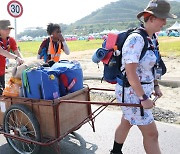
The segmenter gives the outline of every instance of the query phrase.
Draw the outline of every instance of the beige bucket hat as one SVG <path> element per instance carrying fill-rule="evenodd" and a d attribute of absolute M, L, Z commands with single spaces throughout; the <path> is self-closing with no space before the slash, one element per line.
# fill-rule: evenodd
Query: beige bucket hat
<path fill-rule="evenodd" d="M 0 20 L 0 29 L 14 29 L 11 25 L 10 21 L 8 20 Z"/>
<path fill-rule="evenodd" d="M 177 18 L 177 16 L 173 14 L 170 13 L 170 9 L 171 9 L 169 2 L 168 2 L 165 0 L 151 0 L 148 5 L 146 9 L 143 11 L 139 13 L 138 13 L 137 17 L 138 19 L 142 17 L 144 13 L 149 13 L 159 18 L 164 18 L 162 19 L 171 18 Z"/>

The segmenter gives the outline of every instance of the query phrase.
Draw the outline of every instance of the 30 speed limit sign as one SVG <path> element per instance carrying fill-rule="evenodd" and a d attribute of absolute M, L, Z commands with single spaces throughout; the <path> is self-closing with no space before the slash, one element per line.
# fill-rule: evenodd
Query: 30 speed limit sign
<path fill-rule="evenodd" d="M 17 18 L 21 16 L 23 12 L 23 8 L 21 3 L 15 0 L 13 0 L 9 2 L 7 6 L 7 10 L 10 15 L 15 18 Z"/>

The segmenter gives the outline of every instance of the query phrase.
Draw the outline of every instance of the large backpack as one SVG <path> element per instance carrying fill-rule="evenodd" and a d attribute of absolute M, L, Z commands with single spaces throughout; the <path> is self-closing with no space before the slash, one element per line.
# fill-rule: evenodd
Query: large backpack
<path fill-rule="evenodd" d="M 130 29 L 126 31 L 124 31 L 118 34 L 117 39 L 115 45 L 116 47 L 120 52 L 118 56 L 114 54 L 112 54 L 110 59 L 108 63 L 104 63 L 104 68 L 102 80 L 104 80 L 108 82 L 108 83 L 115 84 L 117 83 L 117 76 L 121 77 L 122 75 L 121 67 L 122 65 L 122 48 L 124 44 L 125 41 L 129 35 L 133 33 L 137 33 L 141 35 L 143 38 L 145 43 L 141 53 L 139 61 L 140 60 L 141 60 L 145 54 L 146 51 L 148 47 L 147 34 L 145 31 L 139 28 L 138 29 L 133 28 L 135 29 Z M 102 45 L 102 48 L 105 49 L 106 47 L 107 42 L 108 38 L 105 40 L 104 41 Z M 113 48 L 111 49 L 108 50 L 110 51 L 114 50 Z M 105 58 L 106 60 L 106 57 Z"/>
<path fill-rule="evenodd" d="M 122 95 L 122 101 L 124 104 L 124 88 L 130 86 L 126 76 L 126 73 L 123 74 L 123 71 L 125 71 L 125 69 L 121 70 L 122 62 L 122 48 L 124 44 L 125 41 L 129 35 L 133 33 L 137 33 L 141 35 L 143 37 L 144 41 L 144 46 L 141 53 L 139 60 L 141 60 L 145 54 L 148 49 L 148 43 L 147 36 L 148 36 L 147 32 L 140 28 L 135 28 L 137 29 L 130 29 L 126 31 L 122 32 L 118 34 L 117 39 L 114 38 L 116 37 L 112 37 L 112 39 L 108 38 L 105 40 L 104 41 L 102 45 L 102 48 L 99 48 L 93 56 L 92 58 L 93 62 L 97 63 L 101 61 L 104 63 L 104 69 L 102 81 L 103 79 L 106 81 L 112 84 L 113 84 L 117 83 L 117 79 L 121 79 L 119 80 L 122 81 L 123 90 Z M 163 76 L 166 72 L 166 67 L 160 55 L 158 50 L 157 49 L 158 53 L 156 65 L 157 63 L 162 69 L 162 74 Z M 142 107 L 140 107 L 141 116 L 144 116 L 144 111 Z M 119 52 L 118 56 L 114 54 L 116 51 L 120 51 Z M 110 44 L 112 45 L 112 48 L 108 48 L 110 47 L 109 43 Z M 109 53 L 112 53 L 110 57 L 109 54 Z M 110 43 L 107 42 L 109 39 Z M 114 47 L 112 44 L 114 43 Z M 99 50 L 99 54 L 98 52 Z"/>

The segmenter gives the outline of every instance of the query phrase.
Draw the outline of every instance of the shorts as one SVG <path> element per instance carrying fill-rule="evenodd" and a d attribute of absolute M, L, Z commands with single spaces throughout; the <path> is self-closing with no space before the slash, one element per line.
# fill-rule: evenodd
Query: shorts
<path fill-rule="evenodd" d="M 152 113 L 152 109 L 144 109 L 144 116 L 141 116 L 140 107 L 131 107 L 121 106 L 122 111 L 123 113 L 123 117 L 127 120 L 128 120 L 131 125 L 148 125 L 154 121 L 154 118 Z M 139 104 L 140 104 L 140 101 L 138 97 L 132 87 L 126 87 L 124 90 L 124 103 Z M 118 102 L 122 103 L 122 91 L 123 87 L 118 84 L 116 84 L 115 90 L 115 94 Z M 150 96 L 152 94 L 154 86 L 152 82 L 151 84 L 146 84 L 142 85 L 143 88 L 147 96 Z"/>

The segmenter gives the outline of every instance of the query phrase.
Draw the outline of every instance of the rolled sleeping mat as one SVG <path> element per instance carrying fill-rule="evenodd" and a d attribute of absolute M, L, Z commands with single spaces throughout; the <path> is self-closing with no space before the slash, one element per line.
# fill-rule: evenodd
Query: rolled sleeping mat
<path fill-rule="evenodd" d="M 107 53 L 110 51 L 104 48 L 100 48 L 93 54 L 92 59 L 92 60 L 94 63 L 98 63 L 103 59 L 104 59 L 107 54 Z"/>

